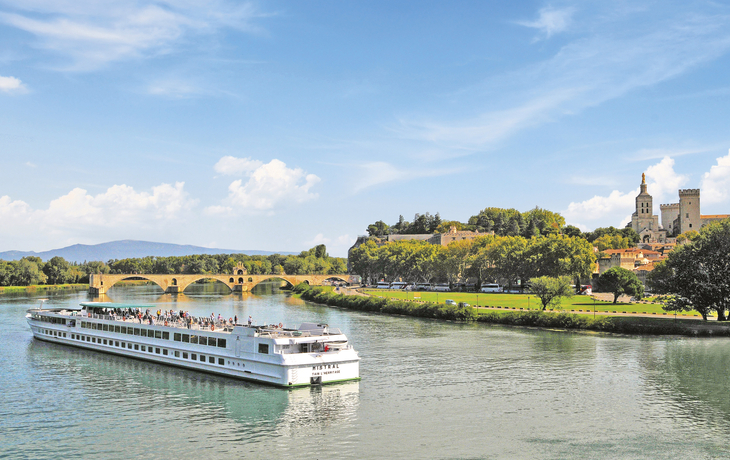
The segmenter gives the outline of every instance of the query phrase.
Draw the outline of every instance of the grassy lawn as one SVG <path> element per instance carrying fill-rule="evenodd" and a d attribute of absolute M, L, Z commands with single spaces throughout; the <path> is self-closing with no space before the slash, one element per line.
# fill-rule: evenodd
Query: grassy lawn
<path fill-rule="evenodd" d="M 14 286 L 0 286 L 0 294 L 9 293 L 30 292 L 48 290 L 82 290 L 88 288 L 88 284 L 84 283 L 85 284 L 71 284 L 49 285 Z"/>
<path fill-rule="evenodd" d="M 417 300 L 431 302 L 443 303 L 446 299 L 451 299 L 457 302 L 466 302 L 473 306 L 501 307 L 510 309 L 537 310 L 542 306 L 539 299 L 533 295 L 523 294 L 480 293 L 446 292 L 422 292 L 395 290 L 371 289 L 364 289 L 363 293 L 387 298 Z M 560 307 L 555 309 L 555 311 L 593 312 L 594 306 L 596 313 L 610 313 L 615 312 L 620 313 L 655 314 L 659 316 L 673 316 L 673 314 L 664 311 L 661 304 L 651 303 L 619 303 L 615 304 L 598 300 L 594 302 L 590 296 L 574 296 L 570 298 L 563 298 Z M 700 315 L 696 312 L 687 312 L 678 316 L 687 316 Z"/>

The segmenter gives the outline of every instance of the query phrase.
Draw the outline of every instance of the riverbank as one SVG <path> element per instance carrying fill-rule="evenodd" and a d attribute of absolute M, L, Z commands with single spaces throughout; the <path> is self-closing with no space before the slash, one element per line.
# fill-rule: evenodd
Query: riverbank
<path fill-rule="evenodd" d="M 88 283 L 83 284 L 72 284 L 50 285 L 13 286 L 0 286 L 0 294 L 31 292 L 45 291 L 66 290 L 70 290 L 74 291 L 81 290 L 88 290 Z"/>
<path fill-rule="evenodd" d="M 355 310 L 459 321 L 470 321 L 504 325 L 576 330 L 585 330 L 626 334 L 700 336 L 721 336 L 730 337 L 730 324 L 663 317 L 624 317 L 599 315 L 595 317 L 584 314 L 530 310 L 512 310 L 476 308 L 415 300 L 392 300 L 381 297 L 367 296 L 353 296 L 333 292 L 332 287 L 301 285 L 294 286 L 293 291 L 305 300 Z"/>
<path fill-rule="evenodd" d="M 465 302 L 475 307 L 540 311 L 542 307 L 540 300 L 535 295 L 527 294 L 482 293 L 454 292 L 430 292 L 395 290 L 374 289 L 361 289 L 366 294 L 391 299 L 443 303 L 445 299 L 451 299 L 458 303 Z M 560 305 L 547 311 L 573 313 L 593 313 L 607 315 L 643 315 L 672 316 L 674 314 L 664 311 L 662 303 L 655 303 L 648 300 L 643 300 L 635 302 L 621 301 L 613 305 L 612 300 L 600 299 L 601 293 L 593 296 L 576 295 L 571 297 L 563 298 Z M 701 317 L 697 311 L 680 312 L 678 316 L 689 317 Z M 612 294 L 605 298 L 612 298 Z"/>

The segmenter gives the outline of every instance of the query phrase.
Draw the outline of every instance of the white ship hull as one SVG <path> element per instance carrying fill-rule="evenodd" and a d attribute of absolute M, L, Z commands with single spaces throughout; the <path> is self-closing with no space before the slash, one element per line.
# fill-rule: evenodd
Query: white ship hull
<path fill-rule="evenodd" d="M 284 331 L 242 326 L 236 326 L 224 331 L 192 329 L 144 324 L 133 321 L 123 321 L 95 315 L 83 316 L 80 312 L 37 310 L 30 310 L 27 319 L 34 337 L 40 340 L 155 362 L 230 377 L 285 387 L 310 386 L 359 379 L 359 357 L 350 345 L 342 345 L 348 339 L 342 334 L 315 334 L 297 331 Z M 192 339 L 199 340 L 205 344 L 191 343 Z M 207 345 L 208 340 L 215 346 Z"/>

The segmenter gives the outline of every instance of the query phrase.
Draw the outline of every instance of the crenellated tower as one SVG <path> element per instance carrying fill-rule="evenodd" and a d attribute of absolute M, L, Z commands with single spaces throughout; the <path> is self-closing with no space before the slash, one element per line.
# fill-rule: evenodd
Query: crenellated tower
<path fill-rule="evenodd" d="M 692 230 L 699 231 L 701 227 L 700 198 L 700 189 L 683 189 L 679 191 L 679 216 L 678 220 L 679 226 L 677 230 L 677 235 Z"/>

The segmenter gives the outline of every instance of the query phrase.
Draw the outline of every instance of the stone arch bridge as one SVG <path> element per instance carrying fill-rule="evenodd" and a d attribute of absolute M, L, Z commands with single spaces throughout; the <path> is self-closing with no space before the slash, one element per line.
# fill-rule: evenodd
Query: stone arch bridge
<path fill-rule="evenodd" d="M 262 282 L 273 279 L 279 279 L 293 285 L 305 282 L 311 285 L 322 285 L 325 280 L 339 280 L 350 284 L 359 282 L 359 277 L 354 275 L 342 274 L 316 275 L 252 275 L 241 273 L 237 274 L 147 274 L 94 274 L 90 275 L 89 292 L 95 295 L 105 293 L 118 282 L 126 280 L 146 280 L 155 283 L 166 293 L 181 293 L 190 285 L 197 281 L 210 279 L 218 281 L 224 284 L 233 292 L 243 292 L 250 291 L 253 287 Z"/>

